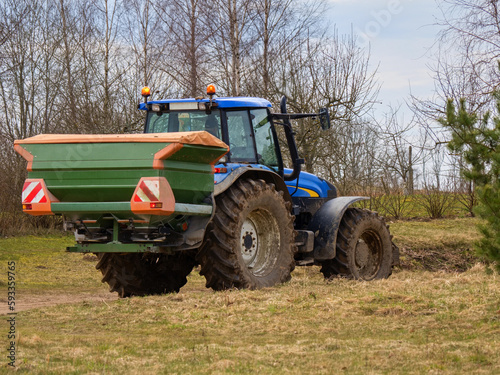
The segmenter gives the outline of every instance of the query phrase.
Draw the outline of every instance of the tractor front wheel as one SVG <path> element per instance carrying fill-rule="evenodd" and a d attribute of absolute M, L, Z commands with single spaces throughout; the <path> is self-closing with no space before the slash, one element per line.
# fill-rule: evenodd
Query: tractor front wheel
<path fill-rule="evenodd" d="M 340 276 L 363 280 L 369 280 L 386 278 L 390 276 L 392 271 L 394 252 L 390 233 L 385 221 L 374 212 L 355 208 L 348 208 L 341 221 L 337 236 L 336 249 L 336 255 L 334 259 L 323 261 L 321 271 L 326 278 L 330 278 L 336 276 Z"/>
<path fill-rule="evenodd" d="M 204 242 L 201 247 L 197 257 L 201 267 L 200 273 L 206 277 L 206 286 L 216 290 L 222 290 L 230 288 L 249 289 L 256 289 L 270 286 L 288 281 L 295 266 L 294 256 L 296 249 L 294 238 L 293 217 L 290 212 L 290 204 L 285 202 L 282 192 L 276 191 L 274 185 L 268 184 L 262 180 L 240 180 L 227 190 L 216 197 L 216 214 L 207 229 Z"/>

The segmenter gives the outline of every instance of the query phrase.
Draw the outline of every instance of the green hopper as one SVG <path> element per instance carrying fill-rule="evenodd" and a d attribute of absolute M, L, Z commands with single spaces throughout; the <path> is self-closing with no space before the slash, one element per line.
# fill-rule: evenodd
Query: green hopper
<path fill-rule="evenodd" d="M 213 212 L 214 164 L 228 152 L 228 145 L 206 132 L 181 132 L 176 133 L 103 135 L 40 135 L 15 142 L 15 150 L 28 161 L 28 177 L 23 188 L 23 211 L 32 215 L 65 215 L 65 225 L 74 228 L 78 245 L 72 251 L 112 252 L 135 251 L 161 251 L 160 246 L 181 247 L 192 247 L 201 238 L 189 238 L 190 226 L 198 227 L 209 220 Z M 157 243 L 159 247 L 155 248 L 151 243 Z"/>

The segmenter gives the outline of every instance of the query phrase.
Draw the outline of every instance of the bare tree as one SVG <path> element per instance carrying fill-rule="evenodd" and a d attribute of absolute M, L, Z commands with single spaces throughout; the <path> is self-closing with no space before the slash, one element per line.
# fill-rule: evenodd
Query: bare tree
<path fill-rule="evenodd" d="M 336 127 L 327 132 L 329 136 L 324 138 L 318 147 L 324 152 L 323 158 L 318 158 L 315 172 L 321 175 L 336 185 L 342 195 L 355 194 L 372 195 L 376 193 L 372 190 L 379 184 L 381 173 L 381 167 L 377 160 L 377 155 L 380 149 L 379 139 L 371 127 L 361 121 L 356 123 L 346 122 L 338 122 Z"/>
<path fill-rule="evenodd" d="M 500 87 L 500 72 L 498 66 L 500 55 L 500 20 L 499 5 L 497 1 L 483 0 L 445 0 L 438 3 L 438 8 L 441 12 L 438 23 L 442 28 L 435 46 L 435 64 L 430 67 L 434 72 L 435 88 L 435 96 L 430 99 L 424 99 L 412 96 L 412 107 L 420 123 L 427 126 L 431 123 L 435 123 L 438 118 L 445 116 L 444 108 L 448 99 L 454 99 L 457 103 L 462 97 L 467 100 L 468 109 L 472 112 L 480 112 L 486 110 L 491 104 L 491 93 Z M 430 134 L 435 141 L 443 141 L 445 137 L 439 136 L 437 129 L 429 129 Z"/>
<path fill-rule="evenodd" d="M 143 123 L 143 118 L 135 106 L 140 88 L 148 85 L 152 90 L 153 95 L 164 97 L 176 95 L 178 91 L 173 78 L 176 74 L 171 74 L 174 70 L 176 52 L 166 25 L 161 17 L 169 10 L 163 7 L 164 3 L 160 3 L 150 0 L 126 0 L 124 4 L 125 16 L 123 22 L 127 25 L 124 25 L 122 38 L 126 41 L 124 49 L 131 52 L 125 57 L 129 62 L 119 88 L 123 95 L 122 99 L 118 101 L 122 108 L 121 112 L 124 117 L 124 123 L 129 131 L 140 131 Z"/>
<path fill-rule="evenodd" d="M 198 0 L 4 0 L 0 6 L 0 155 L 4 161 L 0 169 L 0 176 L 9 176 L 10 180 L 0 177 L 2 187 L 11 184 L 13 179 L 20 190 L 24 176 L 23 162 L 12 152 L 12 140 L 42 133 L 98 133 L 121 132 L 124 126 L 139 130 L 143 117 L 136 109 L 140 87 L 147 84 L 162 96 L 199 96 L 207 83 L 215 83 L 221 95 L 248 95 L 265 97 L 277 106 L 282 95 L 288 95 L 289 110 L 297 112 L 316 112 L 319 106 L 328 107 L 334 124 L 334 129 L 322 133 L 316 120 L 305 120 L 296 124 L 297 141 L 308 171 L 317 172 L 341 184 L 344 191 L 366 190 L 375 181 L 380 169 L 377 160 L 379 141 L 365 119 L 376 97 L 378 87 L 368 65 L 369 53 L 358 48 L 352 36 L 329 36 L 323 15 L 326 1 L 260 0 L 217 0 L 211 3 L 202 3 Z M 18 210 L 14 198 L 0 195 L 0 203 L 11 202 L 13 211 Z"/>
<path fill-rule="evenodd" d="M 210 9 L 212 20 L 213 30 L 212 28 L 213 38 L 209 39 L 212 58 L 209 75 L 212 81 L 219 83 L 224 94 L 234 96 L 240 96 L 247 93 L 242 92 L 242 81 L 245 74 L 244 69 L 247 69 L 246 63 L 252 46 L 255 42 L 256 37 L 251 26 L 256 13 L 252 11 L 253 2 L 250 0 L 215 0 Z"/>
<path fill-rule="evenodd" d="M 288 53 L 276 57 L 275 62 L 277 66 L 274 78 L 275 91 L 288 96 L 290 110 L 297 112 L 316 112 L 319 106 L 329 108 L 334 130 L 329 132 L 322 132 L 316 121 L 306 120 L 301 122 L 296 129 L 296 136 L 301 155 L 306 159 L 306 171 L 315 172 L 318 165 L 334 162 L 340 162 L 340 160 L 332 160 L 331 156 L 337 151 L 337 145 L 345 140 L 336 140 L 335 137 L 341 137 L 340 133 L 353 135 L 367 123 L 363 119 L 372 107 L 378 91 L 378 87 L 373 73 L 368 71 L 369 55 L 358 48 L 352 36 L 339 37 L 336 33 L 331 39 L 324 37 L 313 41 L 306 34 L 295 40 Z"/>
<path fill-rule="evenodd" d="M 116 118 L 120 112 L 115 110 L 113 106 L 113 86 L 118 85 L 121 77 L 124 73 L 125 66 L 121 66 L 122 51 L 117 40 L 120 32 L 122 11 L 121 4 L 118 0 L 94 0 L 94 6 L 97 13 L 98 29 L 101 33 L 98 37 L 100 42 L 101 62 L 101 69 L 98 70 L 100 78 L 99 83 L 102 88 L 102 108 L 100 120 L 96 125 L 100 132 L 108 132 L 119 129 L 119 122 Z"/>
<path fill-rule="evenodd" d="M 399 108 L 393 108 L 391 106 L 382 121 L 377 122 L 376 127 L 376 131 L 384 150 L 380 155 L 382 159 L 378 160 L 384 167 L 386 182 L 392 180 L 392 186 L 397 189 L 403 188 L 405 194 L 413 194 L 415 183 L 415 171 L 417 166 L 427 157 L 426 148 L 421 146 L 427 144 L 427 133 L 419 130 L 418 124 L 412 119 L 407 122 L 400 115 Z"/>
<path fill-rule="evenodd" d="M 68 105 L 62 106 L 61 110 L 68 113 L 67 114 L 64 119 L 66 127 L 73 132 L 78 132 L 78 122 L 76 97 L 74 62 L 75 55 L 77 51 L 70 41 L 77 39 L 77 33 L 74 27 L 75 18 L 71 8 L 72 4 L 64 0 L 59 0 L 59 9 L 61 22 L 60 33 L 62 40 L 62 54 L 63 60 L 62 64 L 64 73 L 66 76 L 66 87 L 65 92 L 67 92 Z"/>
<path fill-rule="evenodd" d="M 55 30 L 57 8 L 53 4 L 40 1 L 5 1 L 0 4 L 0 15 L 2 30 L 9 30 L 9 38 L 2 38 L 0 62 L 0 156 L 2 160 L 0 171 L 0 231 L 13 225 L 21 227 L 19 198 L 26 171 L 24 161 L 16 155 L 12 147 L 13 140 L 53 130 L 53 121 L 56 116 L 57 98 L 56 90 L 60 77 L 57 54 L 58 41 Z"/>
<path fill-rule="evenodd" d="M 310 1 L 298 2 L 290 0 L 258 0 L 253 3 L 253 11 L 255 15 L 252 19 L 252 27 L 255 38 L 250 55 L 251 62 L 247 73 L 246 82 L 253 84 L 245 90 L 253 94 L 268 98 L 272 98 L 279 94 L 276 90 L 275 82 L 277 73 L 276 64 L 280 57 L 294 52 L 294 47 L 299 47 L 306 37 L 315 38 L 322 38 L 326 30 L 321 22 L 326 6 L 324 1 Z"/>
<path fill-rule="evenodd" d="M 57 41 L 54 37 L 53 17 L 54 13 L 54 7 L 39 1 L 26 1 L 13 3 L 7 2 L 1 10 L 5 19 L 13 20 L 18 26 L 15 32 L 11 34 L 2 47 L 3 55 L 1 81 L 1 88 L 3 109 L 2 134 L 12 141 L 17 138 L 25 137 L 36 134 L 42 131 L 50 131 L 49 114 L 56 104 L 54 95 L 59 76 L 57 69 L 57 61 L 56 57 Z M 19 19 L 23 19 L 21 23 L 17 23 Z"/>
<path fill-rule="evenodd" d="M 203 87 L 207 82 L 207 78 L 209 55 L 208 41 L 213 38 L 215 23 L 209 16 L 210 5 L 196 0 L 173 0 L 160 2 L 156 7 L 156 11 L 164 26 L 163 42 L 169 46 L 167 54 L 162 56 L 161 70 L 167 73 L 177 85 L 177 91 L 180 96 L 196 97 L 203 93 Z"/>
<path fill-rule="evenodd" d="M 159 59 L 168 44 L 163 39 L 160 43 L 160 37 L 164 35 L 161 29 L 160 19 L 156 15 L 152 1 L 148 0 L 143 1 L 137 0 L 126 0 L 125 4 L 126 18 L 128 27 L 123 36 L 130 42 L 135 58 L 135 65 L 133 70 L 137 73 L 140 84 L 145 85 L 151 85 L 155 87 L 152 82 L 153 78 L 153 72 L 157 69 Z"/>

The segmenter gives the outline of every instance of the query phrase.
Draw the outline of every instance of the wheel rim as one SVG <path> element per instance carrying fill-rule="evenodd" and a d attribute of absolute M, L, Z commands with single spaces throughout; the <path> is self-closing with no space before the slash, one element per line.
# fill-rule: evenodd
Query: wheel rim
<path fill-rule="evenodd" d="M 376 232 L 370 231 L 365 231 L 357 241 L 355 249 L 355 263 L 360 279 L 369 280 L 375 278 L 381 266 L 383 255 L 383 243 L 381 238 Z"/>
<path fill-rule="evenodd" d="M 240 237 L 241 241 L 240 245 L 242 256 L 244 261 L 247 266 L 253 263 L 256 257 L 259 247 L 259 239 L 256 226 L 250 218 L 247 218 L 243 223 Z"/>
<path fill-rule="evenodd" d="M 245 265 L 250 272 L 256 276 L 265 276 L 271 272 L 279 254 L 280 246 L 280 233 L 277 221 L 269 211 L 262 209 L 258 209 L 251 212 L 243 222 L 240 234 L 240 251 Z"/>

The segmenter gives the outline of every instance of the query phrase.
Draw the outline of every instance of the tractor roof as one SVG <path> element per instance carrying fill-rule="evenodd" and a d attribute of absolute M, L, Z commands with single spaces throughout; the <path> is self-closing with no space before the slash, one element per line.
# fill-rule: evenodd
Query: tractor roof
<path fill-rule="evenodd" d="M 213 99 L 213 102 L 217 103 L 218 108 L 236 108 L 247 107 L 253 108 L 272 107 L 271 103 L 267 100 L 261 98 L 249 97 L 221 97 Z M 207 103 L 211 101 L 207 98 L 198 100 L 191 98 L 186 99 L 170 99 L 156 100 L 148 101 L 148 104 L 180 103 Z M 147 110 L 145 103 L 140 103 L 139 109 L 143 110 Z"/>

